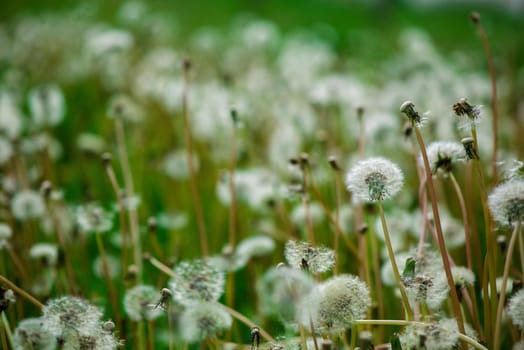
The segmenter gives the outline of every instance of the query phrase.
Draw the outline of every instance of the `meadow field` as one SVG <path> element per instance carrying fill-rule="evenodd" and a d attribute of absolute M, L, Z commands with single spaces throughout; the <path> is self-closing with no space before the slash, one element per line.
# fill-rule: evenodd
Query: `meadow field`
<path fill-rule="evenodd" d="M 0 350 L 212 349 L 393 350 L 524 349 L 524 39 L 524 1 L 425 0 L 365 1 L 323 0 L 277 1 L 218 0 L 214 1 L 6 1 L 0 5 Z"/>

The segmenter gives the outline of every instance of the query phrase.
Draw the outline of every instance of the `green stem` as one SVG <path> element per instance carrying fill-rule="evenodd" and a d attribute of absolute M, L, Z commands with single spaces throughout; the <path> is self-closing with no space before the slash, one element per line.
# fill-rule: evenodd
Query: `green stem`
<path fill-rule="evenodd" d="M 381 221 L 389 257 L 397 283 L 398 284 L 407 319 L 411 321 L 413 318 L 413 313 L 403 284 L 401 278 L 396 261 L 390 238 L 389 230 L 388 230 L 384 212 L 381 201 L 378 201 L 378 206 L 380 214 Z"/>
<path fill-rule="evenodd" d="M 5 312 L 2 312 L 1 315 L 2 320 L 7 338 L 11 348 L 14 349 L 15 349 L 13 340 L 13 336 L 11 330 L 8 319 L 7 318 Z"/>
<path fill-rule="evenodd" d="M 521 225 L 520 221 L 517 221 L 513 231 L 511 237 L 507 252 L 503 275 L 502 283 L 500 292 L 500 296 L 497 309 L 495 326 L 494 341 L 494 350 L 500 349 L 501 343 L 501 332 L 502 314 L 503 312 L 506 294 L 507 281 L 509 276 L 510 269 L 512 264 L 512 259 L 515 246 L 519 231 L 520 231 Z"/>

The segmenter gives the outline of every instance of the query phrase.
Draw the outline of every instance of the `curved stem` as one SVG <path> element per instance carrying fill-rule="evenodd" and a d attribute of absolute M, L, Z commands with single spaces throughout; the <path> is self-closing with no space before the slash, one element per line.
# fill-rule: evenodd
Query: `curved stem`
<path fill-rule="evenodd" d="M 197 180 L 195 171 L 195 167 L 193 163 L 193 146 L 189 114 L 188 98 L 189 92 L 189 61 L 188 64 L 184 64 L 184 78 L 183 101 L 182 101 L 184 128 L 186 148 L 186 155 L 189 173 L 191 192 L 194 204 L 194 208 L 198 227 L 201 248 L 201 252 L 204 257 L 207 257 L 209 252 L 208 245 L 207 234 L 203 215 L 202 206 L 198 191 Z"/>
<path fill-rule="evenodd" d="M 397 283 L 399 287 L 405 312 L 408 320 L 413 320 L 413 313 L 403 284 L 401 278 L 396 261 L 390 238 L 389 232 L 386 221 L 381 201 L 378 201 L 378 206 L 386 244 L 390 260 Z"/>
<path fill-rule="evenodd" d="M 500 349 L 500 340 L 501 332 L 502 314 L 503 312 L 506 294 L 507 281 L 509 276 L 515 244 L 521 227 L 520 221 L 517 221 L 513 231 L 511 237 L 507 252 L 506 260 L 504 268 L 503 276 L 500 293 L 500 296 L 498 304 L 495 324 L 494 343 L 494 349 L 496 350 Z"/>

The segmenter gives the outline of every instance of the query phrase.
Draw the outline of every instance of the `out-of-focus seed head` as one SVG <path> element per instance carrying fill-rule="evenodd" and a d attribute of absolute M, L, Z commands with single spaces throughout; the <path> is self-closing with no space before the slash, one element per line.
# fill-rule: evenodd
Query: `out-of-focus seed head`
<path fill-rule="evenodd" d="M 514 324 L 518 326 L 522 330 L 524 330 L 524 290 L 520 290 L 511 297 L 508 304 L 507 311 L 509 316 Z"/>
<path fill-rule="evenodd" d="M 351 327 L 352 320 L 362 319 L 366 317 L 366 313 L 371 304 L 370 292 L 366 284 L 357 277 L 350 275 L 339 275 L 329 279 L 315 287 L 307 297 L 302 300 L 300 311 L 301 311 L 300 320 L 304 326 L 309 327 L 309 318 L 316 324 L 316 328 L 322 332 L 332 333 L 333 332 L 337 333 Z"/>
<path fill-rule="evenodd" d="M 460 143 L 448 141 L 437 141 L 439 142 L 434 142 L 427 146 L 427 155 L 431 173 L 435 177 L 437 175 L 446 177 L 453 169 L 456 163 L 464 160 L 467 156 L 464 147 Z M 421 157 L 419 161 L 423 161 Z"/>
<path fill-rule="evenodd" d="M 346 182 L 347 188 L 354 196 L 356 200 L 360 201 L 373 202 L 385 200 L 397 194 L 403 186 L 403 174 L 399 167 L 394 163 L 384 158 L 377 157 L 359 161 L 346 175 Z"/>
<path fill-rule="evenodd" d="M 44 85 L 32 89 L 29 94 L 29 106 L 34 126 L 41 127 L 52 127 L 57 125 L 63 120 L 65 113 L 65 99 L 59 87 L 55 85 Z"/>
<path fill-rule="evenodd" d="M 299 242 L 291 240 L 286 243 L 284 255 L 289 265 L 294 268 L 306 270 L 315 275 L 321 273 L 331 270 L 335 262 L 335 255 L 333 250 L 325 247 L 313 247 L 309 242 Z"/>
<path fill-rule="evenodd" d="M 105 210 L 100 206 L 91 202 L 90 204 L 79 206 L 76 209 L 75 213 L 76 217 L 76 221 L 81 232 L 86 233 L 103 233 L 108 231 L 112 229 L 113 225 L 113 215 Z"/>
<path fill-rule="evenodd" d="M 44 214 L 46 209 L 44 201 L 41 194 L 35 191 L 31 190 L 23 190 L 17 193 L 16 193 L 11 203 L 11 209 L 14 217 L 22 221 L 30 219 L 34 219 L 42 217 Z"/>
<path fill-rule="evenodd" d="M 90 304 L 81 298 L 68 296 L 58 298 L 49 300 L 42 310 L 43 314 L 42 318 L 45 330 L 56 337 L 64 337 L 71 333 L 79 333 L 88 334 L 90 330 L 94 330 L 98 329 L 102 315 L 98 308 Z"/>
<path fill-rule="evenodd" d="M 55 350 L 57 345 L 55 336 L 44 329 L 44 322 L 42 318 L 29 318 L 19 322 L 14 332 L 13 336 L 14 350 L 21 350 L 34 349 L 43 350 Z"/>
<path fill-rule="evenodd" d="M 262 313 L 266 315 L 274 315 L 279 316 L 284 323 L 292 324 L 296 322 L 297 307 L 301 299 L 310 292 L 314 285 L 313 279 L 304 271 L 291 268 L 284 266 L 280 266 L 265 273 L 263 277 L 257 281 L 256 289 L 259 300 L 259 306 Z"/>
<path fill-rule="evenodd" d="M 0 251 L 9 244 L 9 241 L 12 235 L 12 231 L 11 227 L 7 224 L 3 223 L 0 223 Z"/>
<path fill-rule="evenodd" d="M 124 309 L 131 320 L 136 321 L 149 321 L 155 319 L 161 315 L 161 310 L 155 307 L 160 299 L 160 294 L 153 286 L 145 285 L 138 285 L 126 291 L 124 299 Z"/>
<path fill-rule="evenodd" d="M 520 179 L 508 181 L 497 186 L 491 193 L 488 198 L 488 204 L 493 216 L 500 224 L 509 226 L 514 225 L 518 222 L 524 223 L 524 180 Z"/>
<path fill-rule="evenodd" d="M 59 257 L 58 248 L 56 245 L 48 243 L 37 243 L 30 248 L 29 254 L 31 258 L 40 262 L 43 267 L 51 267 L 56 266 Z"/>
<path fill-rule="evenodd" d="M 198 260 L 186 261 L 181 262 L 175 267 L 174 272 L 180 279 L 172 278 L 169 284 L 172 291 L 174 300 L 180 304 L 184 305 L 193 301 L 217 301 L 224 292 L 225 279 L 224 272 L 215 267 L 205 260 L 197 259 Z"/>
<path fill-rule="evenodd" d="M 180 318 L 181 335 L 184 340 L 188 342 L 196 342 L 204 340 L 216 335 L 219 332 L 229 329 L 232 324 L 232 319 L 230 315 L 220 304 L 213 302 L 204 302 L 194 302 L 188 305 Z"/>

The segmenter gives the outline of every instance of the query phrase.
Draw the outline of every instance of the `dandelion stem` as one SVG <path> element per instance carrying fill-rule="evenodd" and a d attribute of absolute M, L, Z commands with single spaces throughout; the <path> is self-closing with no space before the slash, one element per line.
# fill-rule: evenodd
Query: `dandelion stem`
<path fill-rule="evenodd" d="M 496 80 L 496 73 L 492 54 L 488 39 L 480 20 L 480 15 L 477 13 L 473 13 L 471 17 L 479 33 L 483 45 L 489 68 L 491 87 L 491 104 L 493 115 L 492 121 L 493 143 L 493 152 L 491 166 L 492 164 L 492 184 L 496 184 L 498 175 L 497 172 L 497 161 L 498 139 L 498 120 L 499 116 L 498 109 L 498 104 Z"/>
<path fill-rule="evenodd" d="M 506 294 L 507 281 L 509 276 L 510 269 L 512 264 L 512 259 L 515 246 L 521 226 L 521 222 L 517 221 L 513 230 L 508 248 L 507 253 L 504 269 L 500 293 L 500 298 L 498 304 L 495 324 L 494 343 L 494 350 L 500 349 L 501 343 L 501 332 L 502 314 L 503 312 Z"/>
<path fill-rule="evenodd" d="M 120 232 L 122 240 L 122 267 L 124 270 L 127 266 L 127 261 L 128 239 L 125 216 L 125 207 L 123 202 L 120 188 L 113 168 L 110 161 L 110 154 L 103 154 L 103 164 L 107 175 L 110 181 L 113 191 L 114 191 L 118 208 L 118 212 L 120 228 Z"/>
<path fill-rule="evenodd" d="M 5 311 L 3 311 L 2 313 L 1 311 L 1 316 L 5 332 L 6 336 L 11 348 L 14 349 L 15 349 L 12 332 L 10 327 L 9 322 L 6 316 Z"/>
<path fill-rule="evenodd" d="M 111 277 L 109 271 L 109 266 L 106 253 L 101 236 L 100 232 L 95 232 L 95 238 L 100 255 L 102 262 L 102 268 L 104 276 L 108 284 L 109 293 L 114 316 L 117 324 L 121 326 L 118 308 L 117 297 L 114 285 Z"/>
<path fill-rule="evenodd" d="M 45 306 L 41 303 L 35 298 L 25 291 L 19 287 L 17 286 L 5 277 L 1 275 L 0 276 L 0 282 L 2 282 L 6 284 L 9 288 L 14 290 L 15 292 L 23 297 L 40 309 L 41 309 Z"/>
<path fill-rule="evenodd" d="M 419 127 L 415 125 L 414 129 L 419 146 L 422 155 L 429 191 L 436 231 L 438 244 L 442 259 L 448 283 L 450 290 L 452 306 L 460 333 L 465 333 L 464 324 L 460 309 L 460 305 L 451 270 L 442 230 L 440 218 L 435 191 L 432 179 L 430 175 L 431 173 L 425 146 Z M 462 344 L 462 349 L 466 348 L 465 344 Z"/>
<path fill-rule="evenodd" d="M 191 191 L 198 228 L 201 248 L 201 252 L 204 257 L 207 257 L 209 251 L 208 247 L 207 234 L 203 215 L 202 206 L 198 191 L 197 180 L 195 172 L 195 167 L 193 163 L 193 145 L 191 133 L 191 126 L 190 122 L 188 101 L 189 97 L 189 73 L 191 64 L 188 58 L 184 62 L 184 78 L 183 101 L 182 101 L 184 128 L 186 148 L 186 155 L 189 173 Z"/>
<path fill-rule="evenodd" d="M 386 325 L 403 326 L 416 325 L 424 327 L 432 324 L 421 322 L 416 321 L 396 320 L 354 320 L 353 323 L 357 325 Z M 489 349 L 479 343 L 474 339 L 468 336 L 463 333 L 459 332 L 458 334 L 459 338 L 472 346 L 477 349 L 482 350 L 487 350 Z"/>
<path fill-rule="evenodd" d="M 384 212 L 381 201 L 378 201 L 378 206 L 386 244 L 390 260 L 392 267 L 401 295 L 403 304 L 407 319 L 409 321 L 413 320 L 413 312 L 410 305 L 398 268 L 396 261 L 390 238 L 389 230 L 388 230 Z"/>
<path fill-rule="evenodd" d="M 132 200 L 134 196 L 134 187 L 131 169 L 127 149 L 125 142 L 125 133 L 122 119 L 117 117 L 115 120 L 115 128 L 118 150 L 120 160 L 121 164 L 125 187 L 126 200 Z M 132 245 L 133 245 L 134 259 L 134 263 L 137 267 L 138 273 L 138 280 L 142 280 L 142 259 L 141 261 L 142 251 L 139 233 L 137 210 L 133 204 L 128 208 L 129 216 L 129 223 Z"/>

